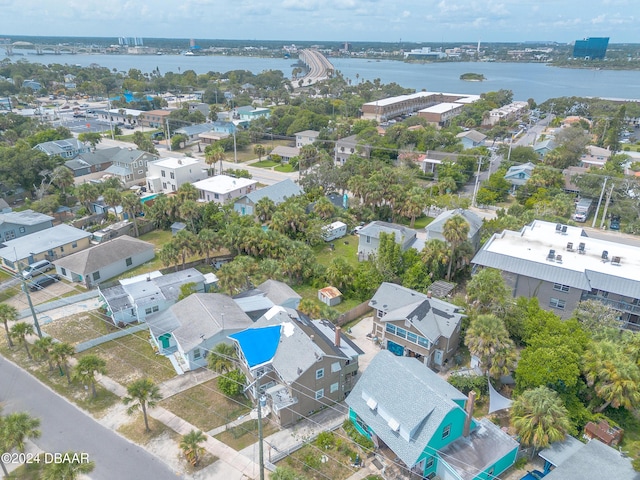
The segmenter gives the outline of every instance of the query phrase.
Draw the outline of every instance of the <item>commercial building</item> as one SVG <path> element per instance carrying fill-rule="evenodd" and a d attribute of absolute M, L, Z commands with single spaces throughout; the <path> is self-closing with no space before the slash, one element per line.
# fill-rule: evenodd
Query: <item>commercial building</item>
<path fill-rule="evenodd" d="M 576 40 L 574 45 L 573 56 L 574 58 L 593 59 L 605 59 L 606 53 L 608 47 L 609 37 L 590 37 L 582 40 Z"/>
<path fill-rule="evenodd" d="M 465 105 L 457 103 L 443 102 L 418 111 L 418 116 L 425 119 L 431 124 L 437 127 L 442 127 L 447 125 L 450 121 L 461 113 Z"/>
<path fill-rule="evenodd" d="M 488 117 L 483 120 L 483 126 L 493 126 L 502 121 L 510 121 L 518 118 L 527 112 L 528 106 L 528 102 L 516 101 L 498 108 L 491 110 Z"/>
<path fill-rule="evenodd" d="M 458 94 L 452 93 L 418 92 L 417 93 L 386 98 L 366 103 L 362 106 L 362 118 L 382 122 L 403 115 L 407 115 L 432 106 L 442 103 L 455 103 L 464 105 L 475 102 L 480 99 L 479 95 Z"/>
<path fill-rule="evenodd" d="M 489 267 L 501 270 L 507 284 L 514 296 L 537 297 L 542 308 L 553 311 L 563 318 L 570 318 L 580 300 L 597 300 L 617 310 L 625 327 L 640 331 L 640 247 L 619 243 L 609 240 L 588 237 L 583 228 L 536 220 L 518 232 L 507 230 L 495 234 L 483 246 L 472 260 L 474 267 Z"/>

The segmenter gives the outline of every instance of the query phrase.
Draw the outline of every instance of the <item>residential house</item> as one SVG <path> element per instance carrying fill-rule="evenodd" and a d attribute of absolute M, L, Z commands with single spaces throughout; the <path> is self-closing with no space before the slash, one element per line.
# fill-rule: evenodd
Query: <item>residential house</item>
<path fill-rule="evenodd" d="M 152 161 L 147 164 L 147 175 L 146 180 L 148 191 L 154 193 L 159 193 L 161 192 L 166 194 L 177 191 L 179 187 L 185 183 L 193 183 L 208 178 L 207 165 L 200 159 L 188 157 L 177 158 L 171 157 L 167 157 Z"/>
<path fill-rule="evenodd" d="M 473 129 L 469 129 L 471 130 L 464 131 L 456 135 L 456 138 L 460 139 L 464 149 L 475 148 L 484 145 L 487 136 Z"/>
<path fill-rule="evenodd" d="M 219 343 L 225 342 L 230 334 L 244 330 L 252 325 L 252 321 L 236 304 L 230 297 L 216 293 L 194 293 L 171 306 L 163 312 L 147 317 L 146 322 L 149 327 L 152 341 L 158 349 L 159 353 L 168 357 L 178 374 L 206 366 L 208 353 Z"/>
<path fill-rule="evenodd" d="M 640 331 L 640 247 L 621 243 L 612 235 L 601 235 L 597 238 L 588 237 L 583 228 L 536 220 L 519 231 L 506 230 L 495 234 L 482 247 L 472 260 L 475 270 L 479 267 L 490 267 L 500 270 L 514 297 L 522 296 L 538 298 L 541 307 L 552 311 L 564 319 L 569 318 L 581 300 L 597 300 L 617 310 L 626 327 Z"/>
<path fill-rule="evenodd" d="M 381 350 L 373 359 L 346 400 L 351 420 L 359 432 L 372 440 L 376 448 L 395 460 L 385 467 L 385 476 L 392 478 L 438 478 L 450 480 L 484 480 L 496 478 L 516 461 L 519 444 L 488 419 L 477 420 L 472 418 L 475 393 L 468 398 L 445 380 L 413 358 L 397 356 L 386 350 Z"/>
<path fill-rule="evenodd" d="M 451 120 L 461 113 L 465 105 L 458 103 L 443 102 L 431 106 L 418 111 L 417 115 L 436 127 L 443 127 L 449 124 Z"/>
<path fill-rule="evenodd" d="M 483 119 L 483 126 L 487 126 L 491 127 L 502 121 L 510 121 L 518 118 L 525 114 L 528 109 L 528 102 L 517 101 L 504 106 L 494 109 L 489 112 L 489 116 L 485 119 Z"/>
<path fill-rule="evenodd" d="M 317 139 L 319 135 L 319 131 L 311 130 L 307 130 L 299 132 L 294 134 L 296 138 L 296 147 L 300 148 L 307 145 L 312 145 Z"/>
<path fill-rule="evenodd" d="M 159 159 L 159 156 L 133 148 L 121 148 L 112 158 L 112 165 L 105 170 L 105 172 L 119 178 L 123 185 L 127 188 L 141 183 L 145 185 L 146 181 L 148 163 Z"/>
<path fill-rule="evenodd" d="M 337 166 L 343 166 L 348 158 L 352 155 L 359 155 L 365 158 L 368 158 L 370 150 L 370 146 L 362 145 L 359 146 L 357 137 L 355 134 L 336 141 L 334 152 L 334 161 Z"/>
<path fill-rule="evenodd" d="M 334 286 L 328 286 L 318 290 L 318 300 L 330 307 L 340 304 L 342 301 L 342 292 Z"/>
<path fill-rule="evenodd" d="M 591 145 L 586 147 L 586 152 L 580 156 L 580 164 L 579 166 L 587 168 L 603 168 L 606 163 L 612 155 L 611 151 L 605 148 Z"/>
<path fill-rule="evenodd" d="M 0 212 L 1 214 L 8 213 L 12 211 L 12 209 L 8 203 L 2 198 L 0 198 Z M 3 236 L 4 238 L 4 235 L 0 235 L 0 240 Z"/>
<path fill-rule="evenodd" d="M 188 108 L 190 113 L 193 113 L 197 111 L 201 112 L 205 117 L 205 118 L 209 118 L 210 112 L 211 114 L 211 109 L 209 105 L 205 103 L 199 102 L 197 103 L 189 103 Z"/>
<path fill-rule="evenodd" d="M 41 260 L 47 260 L 51 261 L 82 250 L 89 247 L 92 234 L 65 224 L 60 224 L 8 241 L 4 241 L 0 250 L 0 266 L 13 273 L 17 273 L 28 265 Z"/>
<path fill-rule="evenodd" d="M 449 363 L 458 348 L 461 323 L 465 316 L 460 308 L 443 300 L 435 298 L 429 293 L 423 294 L 396 284 L 383 282 L 368 304 L 374 309 L 373 328 L 372 335 L 377 338 L 386 349 L 396 355 L 414 357 L 426 365 L 440 367 Z"/>
<path fill-rule="evenodd" d="M 138 118 L 138 123 L 143 127 L 158 129 L 163 129 L 165 125 L 166 121 L 169 116 L 171 112 L 170 110 L 152 110 L 150 111 L 142 112 Z"/>
<path fill-rule="evenodd" d="M 168 273 L 164 275 L 158 271 L 151 272 L 131 278 L 119 280 L 119 285 L 99 290 L 100 296 L 105 306 L 106 314 L 111 317 L 115 325 L 144 321 L 148 315 L 163 311 L 176 303 L 179 296 L 181 287 L 186 284 L 192 284 L 194 292 L 205 292 L 214 279 L 207 277 L 195 269 L 189 268 L 184 270 Z"/>
<path fill-rule="evenodd" d="M 279 306 L 296 309 L 302 297 L 285 283 L 270 279 L 254 288 L 233 296 L 234 300 L 242 310 L 254 320 L 258 319 L 270 309 L 275 306 Z"/>
<path fill-rule="evenodd" d="M 191 143 L 200 139 L 200 135 L 213 131 L 213 125 L 210 123 L 204 123 L 202 124 L 192 125 L 179 128 L 175 130 L 174 134 L 179 134 L 184 135 L 187 139 L 186 143 Z"/>
<path fill-rule="evenodd" d="M 235 133 L 237 129 L 236 125 L 232 122 L 224 121 L 215 121 L 208 124 L 213 127 L 209 131 L 198 134 L 199 139 L 203 144 L 208 145 L 213 144 L 219 140 L 226 138 Z"/>
<path fill-rule="evenodd" d="M 274 306 L 249 328 L 229 336 L 235 345 L 242 371 L 247 376 L 247 393 L 255 400 L 263 394 L 267 397 L 267 407 L 272 415 L 271 419 L 282 426 L 290 425 L 318 410 L 342 401 L 354 386 L 358 368 L 358 358 L 363 352 L 340 332 L 340 328 L 325 320 L 313 321 L 297 310 Z"/>
<path fill-rule="evenodd" d="M 97 149 L 80 154 L 74 158 L 66 161 L 63 165 L 73 172 L 74 177 L 78 177 L 106 170 L 106 169 L 112 165 L 112 157 L 121 150 L 119 147 L 108 147 L 110 148 Z"/>
<path fill-rule="evenodd" d="M 590 440 L 586 444 L 568 435 L 563 441 L 554 443 L 537 454 L 545 461 L 545 480 L 578 480 L 604 478 L 619 480 L 640 480 L 640 473 L 634 470 L 630 458 L 619 450 L 608 446 L 596 439 Z"/>
<path fill-rule="evenodd" d="M 399 244 L 403 252 L 421 242 L 417 237 L 417 231 L 401 225 L 379 221 L 375 221 L 366 225 L 359 231 L 358 258 L 360 261 L 367 260 L 370 256 L 375 254 L 379 246 L 381 233 L 393 234 L 397 244 Z M 418 250 L 423 249 L 420 246 Z"/>
<path fill-rule="evenodd" d="M 550 151 L 554 149 L 556 146 L 553 138 L 549 138 L 539 142 L 535 143 L 532 148 L 539 157 L 542 158 Z"/>
<path fill-rule="evenodd" d="M 72 159 L 76 157 L 80 154 L 89 152 L 89 147 L 85 144 L 74 138 L 68 138 L 68 139 L 45 142 L 38 144 L 34 147 L 35 150 L 39 150 L 45 153 L 49 156 L 59 156 L 66 159 Z"/>
<path fill-rule="evenodd" d="M 504 177 L 506 181 L 512 185 L 513 192 L 519 187 L 525 184 L 530 179 L 535 166 L 532 162 L 528 162 L 524 164 L 511 166 L 507 171 Z"/>
<path fill-rule="evenodd" d="M 93 246 L 76 253 L 54 261 L 56 273 L 73 282 L 83 283 L 88 289 L 96 285 L 121 274 L 153 259 L 155 255 L 153 244 L 125 235 L 101 244 Z"/>
<path fill-rule="evenodd" d="M 483 222 L 482 218 L 470 210 L 460 209 L 448 210 L 443 212 L 436 217 L 425 229 L 427 236 L 427 240 L 436 239 L 447 242 L 443 233 L 446 222 L 451 218 L 455 216 L 461 216 L 469 226 L 469 230 L 467 235 L 467 239 L 473 247 L 475 253 L 480 247 L 481 239 L 480 232 Z"/>
<path fill-rule="evenodd" d="M 242 122 L 250 122 L 258 118 L 264 118 L 268 119 L 270 116 L 270 109 L 262 107 L 255 108 L 252 106 L 243 106 L 237 107 L 234 111 L 234 118 L 238 119 Z"/>
<path fill-rule="evenodd" d="M 273 158 L 274 155 L 278 155 L 281 159 L 282 163 L 289 163 L 292 158 L 297 157 L 300 153 L 300 149 L 297 147 L 280 146 L 276 146 L 269 153 L 269 157 Z"/>
<path fill-rule="evenodd" d="M 28 79 L 30 80 L 24 80 L 22 84 L 23 89 L 24 88 L 28 88 L 36 92 L 42 89 L 42 84 L 39 82 L 32 79 Z"/>
<path fill-rule="evenodd" d="M 290 179 L 286 179 L 275 184 L 267 186 L 263 188 L 255 190 L 238 198 L 234 204 L 234 210 L 242 215 L 253 215 L 256 203 L 263 198 L 270 198 L 276 206 L 283 202 L 288 198 L 303 194 L 302 188 Z"/>
<path fill-rule="evenodd" d="M 574 194 L 578 196 L 580 192 L 580 188 L 574 183 L 574 179 L 577 175 L 581 175 L 587 172 L 588 170 L 587 168 L 575 166 L 571 166 L 565 169 L 564 169 L 562 173 L 564 181 L 564 189 L 565 193 Z"/>
<path fill-rule="evenodd" d="M 237 198 L 245 196 L 254 190 L 258 182 L 252 179 L 231 177 L 227 175 L 217 175 L 196 182 L 192 185 L 199 191 L 199 201 L 204 202 L 214 202 L 221 204 L 231 201 Z"/>
<path fill-rule="evenodd" d="M 17 212 L 12 212 L 10 207 L 7 212 L 0 213 L 0 242 L 4 242 L 18 238 L 46 229 L 53 227 L 53 217 L 29 209 Z M 7 210 L 6 206 L 3 210 Z"/>

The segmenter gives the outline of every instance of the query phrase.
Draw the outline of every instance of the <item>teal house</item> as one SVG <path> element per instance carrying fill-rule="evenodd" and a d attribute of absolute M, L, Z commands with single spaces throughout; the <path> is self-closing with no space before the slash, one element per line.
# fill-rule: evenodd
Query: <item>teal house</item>
<path fill-rule="evenodd" d="M 361 433 L 371 439 L 381 456 L 387 459 L 387 471 L 395 469 L 400 476 L 418 475 L 430 479 L 437 476 L 443 480 L 492 480 L 512 465 L 516 460 L 519 444 L 490 421 L 473 419 L 473 394 L 468 398 L 442 378 L 414 358 L 396 356 L 388 351 L 384 350 L 376 355 L 345 401 L 349 407 L 350 419 Z"/>

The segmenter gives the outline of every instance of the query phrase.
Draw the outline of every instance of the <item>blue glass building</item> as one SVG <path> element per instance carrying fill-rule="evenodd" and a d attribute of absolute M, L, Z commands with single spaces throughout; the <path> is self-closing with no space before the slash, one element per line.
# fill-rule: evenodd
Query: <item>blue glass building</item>
<path fill-rule="evenodd" d="M 582 40 L 576 40 L 574 45 L 573 56 L 575 58 L 602 59 L 605 58 L 609 40 L 609 37 L 590 37 Z"/>

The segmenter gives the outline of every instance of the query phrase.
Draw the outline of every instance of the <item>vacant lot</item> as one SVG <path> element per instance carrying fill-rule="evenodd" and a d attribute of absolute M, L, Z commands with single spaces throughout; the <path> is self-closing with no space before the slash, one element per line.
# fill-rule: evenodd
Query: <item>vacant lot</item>
<path fill-rule="evenodd" d="M 114 331 L 119 330 L 111 323 L 111 319 L 101 314 L 97 310 L 85 313 L 72 315 L 62 319 L 58 319 L 42 326 L 42 330 L 46 333 L 59 341 L 69 343 L 74 346 L 85 341 L 105 335 Z"/>

